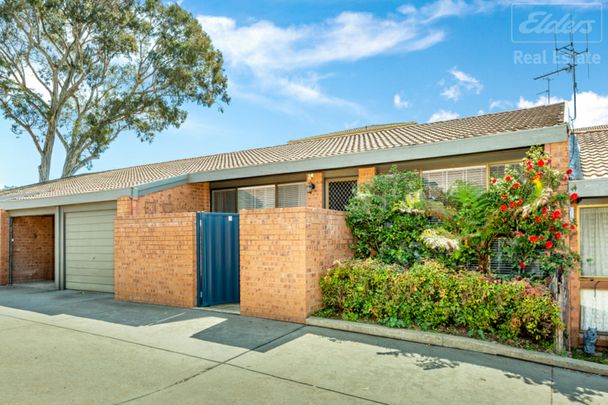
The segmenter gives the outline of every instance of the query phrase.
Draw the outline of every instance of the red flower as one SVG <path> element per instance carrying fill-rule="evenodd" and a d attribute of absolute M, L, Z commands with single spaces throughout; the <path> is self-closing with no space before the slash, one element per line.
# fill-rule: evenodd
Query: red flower
<path fill-rule="evenodd" d="M 543 241 L 544 240 L 544 236 L 540 236 L 539 240 L 540 238 L 540 241 Z"/>
<path fill-rule="evenodd" d="M 513 202 L 510 202 L 509 205 L 512 209 L 513 208 L 517 205 Z"/>
<path fill-rule="evenodd" d="M 513 187 L 517 189 L 518 188 L 520 187 L 520 184 L 516 182 L 514 184 L 513 182 Z"/>
<path fill-rule="evenodd" d="M 570 229 L 573 230 L 575 229 L 575 225 L 570 225 Z"/>
<path fill-rule="evenodd" d="M 506 211 L 507 210 L 507 206 L 506 204 L 502 204 L 504 205 L 500 205 L 502 206 L 500 207 L 502 211 Z"/>
<path fill-rule="evenodd" d="M 508 198 L 508 196 L 507 195 L 503 195 L 502 198 L 503 200 L 507 200 Z"/>
<path fill-rule="evenodd" d="M 555 218 L 556 218 L 560 217 L 562 213 L 561 210 L 558 209 L 554 211 L 551 215 Z"/>
<path fill-rule="evenodd" d="M 561 233 L 560 232 L 556 232 L 555 234 L 555 238 L 558 239 L 562 238 L 561 237 Z"/>
<path fill-rule="evenodd" d="M 563 228 L 568 228 L 569 226 L 569 224 L 567 223 L 563 223 Z"/>
<path fill-rule="evenodd" d="M 543 167 L 545 164 L 544 159 L 543 161 L 542 159 L 538 161 L 537 164 L 539 167 Z"/>
<path fill-rule="evenodd" d="M 508 174 L 505 178 L 506 181 L 511 181 L 512 179 Z"/>
<path fill-rule="evenodd" d="M 545 248 L 548 249 L 552 248 L 553 246 L 553 242 L 551 241 L 547 241 L 545 245 Z"/>
<path fill-rule="evenodd" d="M 497 179 L 496 178 L 492 178 L 492 182 L 494 185 L 497 181 Z"/>
<path fill-rule="evenodd" d="M 529 240 L 531 243 L 535 243 L 538 239 L 538 237 L 536 236 L 531 236 L 530 235 Z"/>
<path fill-rule="evenodd" d="M 540 223 L 541 222 L 541 218 L 540 217 L 536 217 L 535 221 L 537 222 L 535 223 Z"/>
<path fill-rule="evenodd" d="M 516 231 L 515 234 L 517 236 L 523 236 L 523 233 L 520 231 Z"/>
<path fill-rule="evenodd" d="M 517 204 L 521 206 L 523 203 L 522 199 L 521 201 L 520 199 L 517 203 L 519 203 Z"/>
<path fill-rule="evenodd" d="M 550 229 L 552 231 L 555 229 L 554 226 L 550 226 L 549 230 Z"/>
<path fill-rule="evenodd" d="M 568 169 L 566 172 L 566 176 L 567 174 L 568 176 L 572 174 L 573 172 L 573 170 L 572 169 Z"/>
<path fill-rule="evenodd" d="M 524 262 L 522 260 L 519 264 L 519 265 L 521 269 L 525 269 L 526 266 Z"/>
<path fill-rule="evenodd" d="M 547 212 L 547 208 L 545 207 L 543 207 L 542 210 L 543 213 L 546 213 Z"/>
<path fill-rule="evenodd" d="M 580 196 L 576 193 L 572 193 L 570 197 L 571 201 L 574 201 L 578 199 L 579 197 Z"/>

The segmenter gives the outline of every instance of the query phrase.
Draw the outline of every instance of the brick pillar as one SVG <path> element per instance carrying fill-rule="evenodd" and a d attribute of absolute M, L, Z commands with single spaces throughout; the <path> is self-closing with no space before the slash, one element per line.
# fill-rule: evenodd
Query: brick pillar
<path fill-rule="evenodd" d="M 200 199 L 198 203 L 197 211 L 201 211 L 210 212 L 211 210 L 211 200 L 210 183 L 207 182 L 203 183 L 195 183 L 195 187 L 197 188 L 197 194 L 200 195 Z"/>
<path fill-rule="evenodd" d="M 360 185 L 368 182 L 373 179 L 376 175 L 377 171 L 375 167 L 364 167 L 358 169 L 358 184 Z"/>
<path fill-rule="evenodd" d="M 0 285 L 4 285 L 8 283 L 9 267 L 9 249 L 10 243 L 9 236 L 9 225 L 10 217 L 8 213 L 0 209 Z"/>
<path fill-rule="evenodd" d="M 309 173 L 307 176 L 307 182 L 314 184 L 315 187 L 313 191 L 307 194 L 307 208 L 324 208 L 324 177 L 323 172 L 316 172 L 314 173 Z"/>
<path fill-rule="evenodd" d="M 137 203 L 129 197 L 120 197 L 117 201 L 117 217 L 120 218 L 131 216 L 133 215 L 134 208 L 133 205 Z"/>

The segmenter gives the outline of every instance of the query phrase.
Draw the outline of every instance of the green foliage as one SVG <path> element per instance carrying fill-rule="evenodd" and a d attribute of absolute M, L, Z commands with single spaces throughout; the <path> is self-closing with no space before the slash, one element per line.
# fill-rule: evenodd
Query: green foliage
<path fill-rule="evenodd" d="M 321 287 L 326 308 L 320 315 L 331 316 L 337 315 L 348 320 L 364 320 L 378 322 L 390 327 L 418 327 L 426 330 L 464 328 L 470 335 L 483 338 L 491 335 L 503 341 L 524 340 L 547 347 L 551 345 L 554 332 L 560 325 L 558 305 L 543 285 L 533 285 L 527 280 L 522 279 L 507 281 L 496 279 L 480 273 L 471 271 L 455 272 L 435 262 L 418 263 L 408 270 L 396 265 L 389 265 L 373 260 L 354 260 L 335 265 L 321 281 Z"/>
<path fill-rule="evenodd" d="M 425 215 L 422 196 L 423 185 L 419 175 L 413 172 L 401 172 L 393 168 L 389 175 L 377 176 L 371 181 L 360 186 L 355 196 L 348 205 L 346 212 L 347 221 L 356 239 L 354 249 L 358 257 L 377 257 L 384 262 L 410 265 L 428 255 L 429 250 L 420 242 L 420 234 L 429 224 L 429 218 Z"/>
<path fill-rule="evenodd" d="M 213 46 L 197 19 L 174 2 L 163 2 L 159 0 L 62 0 L 50 1 L 28 0 L 5 0 L 0 3 L 0 107 L 6 117 L 13 122 L 13 132 L 30 136 L 40 156 L 39 176 L 41 181 L 48 179 L 54 141 L 59 140 L 66 153 L 62 176 L 72 175 L 81 168 L 90 166 L 122 132 L 132 131 L 143 141 L 152 141 L 156 133 L 172 126 L 179 127 L 188 116 L 182 105 L 190 102 L 209 107 L 217 101 L 228 103 L 227 79 L 224 73 L 222 55 Z"/>

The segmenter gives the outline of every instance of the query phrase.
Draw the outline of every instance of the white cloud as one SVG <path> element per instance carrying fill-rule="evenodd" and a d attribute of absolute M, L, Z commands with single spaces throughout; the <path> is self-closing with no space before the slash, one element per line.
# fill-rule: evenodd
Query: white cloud
<path fill-rule="evenodd" d="M 438 0 L 424 7 L 403 6 L 395 13 L 384 16 L 378 16 L 371 13 L 346 11 L 323 21 L 280 26 L 269 20 L 261 20 L 242 24 L 229 17 L 200 15 L 197 19 L 224 56 L 230 79 L 237 77 L 242 85 L 247 84 L 251 92 L 260 92 L 272 97 L 288 98 L 310 104 L 331 105 L 362 111 L 361 107 L 352 102 L 333 96 L 326 95 L 321 85 L 323 79 L 314 77 L 315 70 L 333 63 L 346 63 L 388 54 L 400 54 L 427 49 L 444 40 L 446 35 L 443 30 L 434 26 L 433 21 L 446 17 L 463 15 L 473 11 L 473 7 L 462 1 Z"/>
<path fill-rule="evenodd" d="M 457 118 L 460 116 L 458 113 L 446 110 L 439 110 L 431 115 L 431 116 L 427 122 L 430 123 L 449 120 Z"/>
<path fill-rule="evenodd" d="M 507 100 L 495 100 L 491 99 L 489 103 L 489 109 L 490 111 L 498 109 L 499 110 L 505 110 L 513 107 L 513 103 L 511 101 Z"/>
<path fill-rule="evenodd" d="M 395 94 L 393 98 L 393 103 L 396 109 L 404 109 L 409 107 L 411 103 L 407 100 L 402 98 L 400 94 Z"/>
<path fill-rule="evenodd" d="M 577 93 L 577 117 L 574 123 L 574 128 L 580 128 L 590 126 L 608 124 L 608 95 L 603 95 L 590 91 Z M 529 100 L 521 96 L 517 103 L 518 108 L 530 108 L 547 104 L 547 97 L 540 97 L 536 100 Z M 567 101 L 570 114 L 573 114 L 573 99 L 567 100 L 558 97 L 551 97 L 551 103 L 565 102 Z"/>
<path fill-rule="evenodd" d="M 480 94 L 483 88 L 483 86 L 480 81 L 471 75 L 464 72 L 456 68 L 453 68 L 448 71 L 451 75 L 452 79 L 455 83 L 449 86 L 444 87 L 444 88 L 440 95 L 449 100 L 458 101 L 461 97 L 464 91 L 473 92 L 476 94 Z M 446 84 L 445 80 L 442 80 L 438 83 L 443 86 Z"/>

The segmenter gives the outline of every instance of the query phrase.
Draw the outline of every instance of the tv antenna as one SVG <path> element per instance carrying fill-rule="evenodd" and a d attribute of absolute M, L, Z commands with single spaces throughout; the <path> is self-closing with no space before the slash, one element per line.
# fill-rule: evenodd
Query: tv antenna
<path fill-rule="evenodd" d="M 554 79 L 550 77 L 545 77 L 544 80 L 546 80 L 547 84 L 547 89 L 538 93 L 535 94 L 537 95 L 541 95 L 546 94 L 547 96 L 547 104 L 548 106 L 551 102 L 551 89 L 550 82 Z"/>
<path fill-rule="evenodd" d="M 560 47 L 557 46 L 557 40 L 555 37 L 555 56 L 558 69 L 554 71 L 535 77 L 534 80 L 547 80 L 548 88 L 545 92 L 538 93 L 541 94 L 548 93 L 548 99 L 550 102 L 550 80 L 553 80 L 553 76 L 557 75 L 563 72 L 570 73 L 572 80 L 573 104 L 573 116 L 569 118 L 573 122 L 577 116 L 577 94 L 578 88 L 576 72 L 576 68 L 578 65 L 577 59 L 580 54 L 589 54 L 588 37 L 587 33 L 587 41 L 585 50 L 581 51 L 577 50 L 574 44 L 573 34 L 571 31 L 570 36 L 570 40 L 568 44 Z M 564 67 L 559 68 L 559 60 L 560 55 L 565 56 L 567 62 Z"/>

